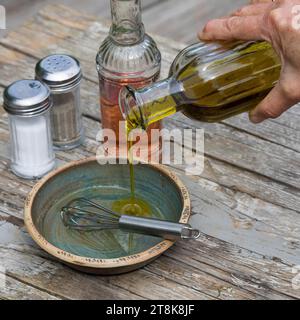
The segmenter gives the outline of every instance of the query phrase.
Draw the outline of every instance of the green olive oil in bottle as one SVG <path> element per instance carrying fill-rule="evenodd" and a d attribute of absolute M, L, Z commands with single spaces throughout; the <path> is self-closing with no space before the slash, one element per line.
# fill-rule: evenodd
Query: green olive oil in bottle
<path fill-rule="evenodd" d="M 171 67 L 169 78 L 138 90 L 127 86 L 120 92 L 120 107 L 124 117 L 127 121 L 128 130 L 139 127 L 146 128 L 153 123 L 180 111 L 190 118 L 206 122 L 217 122 L 244 112 L 251 111 L 269 92 L 279 79 L 281 68 L 280 60 L 271 45 L 265 42 L 206 43 L 201 42 L 193 45 L 183 50 L 176 58 Z"/>

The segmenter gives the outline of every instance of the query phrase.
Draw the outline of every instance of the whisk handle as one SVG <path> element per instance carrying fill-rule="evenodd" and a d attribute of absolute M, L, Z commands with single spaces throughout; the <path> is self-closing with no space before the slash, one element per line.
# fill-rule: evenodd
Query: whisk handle
<path fill-rule="evenodd" d="M 184 239 L 195 239 L 199 238 L 200 234 L 199 230 L 193 228 L 188 224 L 175 223 L 161 220 L 122 215 L 119 221 L 119 227 L 124 230 L 147 235 L 159 236 L 167 240 L 174 241 Z"/>

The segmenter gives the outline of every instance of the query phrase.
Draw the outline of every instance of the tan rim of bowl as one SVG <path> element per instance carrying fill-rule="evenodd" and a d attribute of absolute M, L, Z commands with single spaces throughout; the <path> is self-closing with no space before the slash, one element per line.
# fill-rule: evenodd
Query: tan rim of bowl
<path fill-rule="evenodd" d="M 37 230 L 33 222 L 31 213 L 32 207 L 37 195 L 42 187 L 52 178 L 61 173 L 71 168 L 90 162 L 97 161 L 95 157 L 94 157 L 72 162 L 50 173 L 36 184 L 25 200 L 24 217 L 26 227 L 33 240 L 44 250 L 53 256 L 66 263 L 84 267 L 101 269 L 116 268 L 132 266 L 156 258 L 172 246 L 175 242 L 165 240 L 143 252 L 129 256 L 112 259 L 100 259 L 77 256 L 56 247 L 47 241 Z M 165 167 L 163 165 L 149 164 L 150 166 L 155 168 L 167 176 L 176 184 L 180 191 L 182 196 L 183 208 L 180 221 L 182 223 L 188 223 L 191 214 L 190 197 L 187 189 L 177 176 Z"/>

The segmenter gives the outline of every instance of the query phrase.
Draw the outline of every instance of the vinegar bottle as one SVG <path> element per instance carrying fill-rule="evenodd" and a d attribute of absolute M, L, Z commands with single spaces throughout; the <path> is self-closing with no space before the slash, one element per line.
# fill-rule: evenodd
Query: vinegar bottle
<path fill-rule="evenodd" d="M 120 131 L 119 123 L 123 118 L 118 103 L 119 92 L 124 86 L 129 85 L 134 88 L 140 88 L 151 84 L 158 79 L 160 73 L 161 61 L 161 55 L 153 39 L 145 33 L 143 24 L 141 18 L 141 0 L 111 0 L 111 7 L 112 25 L 108 36 L 101 45 L 96 59 L 99 78 L 102 127 L 105 129 L 112 129 L 116 135 L 117 146 L 120 141 L 120 137 L 125 136 L 122 140 L 126 139 L 126 133 L 125 126 Z M 160 148 L 160 140 L 152 141 L 149 138 L 149 147 L 147 142 L 147 147 Z M 161 129 L 160 121 L 148 127 L 147 131 L 150 135 L 150 129 Z"/>
<path fill-rule="evenodd" d="M 146 127 L 181 110 L 187 117 L 206 122 L 217 122 L 252 109 L 269 93 L 279 79 L 281 68 L 280 60 L 270 44 L 266 42 L 237 42 L 235 43 L 198 43 L 183 50 L 177 57 L 171 66 L 169 78 L 139 90 L 133 88 L 129 86 L 123 89 L 120 95 L 120 107 L 129 128 Z"/>

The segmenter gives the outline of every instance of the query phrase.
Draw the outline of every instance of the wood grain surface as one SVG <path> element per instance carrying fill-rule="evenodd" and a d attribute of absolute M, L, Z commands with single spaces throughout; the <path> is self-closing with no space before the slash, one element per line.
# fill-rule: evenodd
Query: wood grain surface
<path fill-rule="evenodd" d="M 248 3 L 248 0 L 213 0 L 209 1 L 205 0 L 142 0 L 143 18 L 147 31 L 161 35 L 178 41 L 190 43 L 196 41 L 196 34 L 208 19 L 228 14 L 240 6 Z M 47 4 L 62 4 L 67 5 L 79 11 L 87 12 L 98 17 L 99 21 L 105 19 L 110 20 L 110 0 L 11 0 L 2 0 L 0 3 L 6 7 L 7 13 L 7 26 L 8 30 L 5 32 L 0 30 L 0 37 L 6 33 L 21 26 L 25 20 L 31 17 Z M 161 18 L 157 19 L 158 15 Z"/>
<path fill-rule="evenodd" d="M 167 128 L 188 128 L 195 127 L 205 129 L 205 170 L 201 176 L 185 176 L 183 166 L 172 166 L 172 170 L 184 181 L 191 194 L 193 209 L 192 225 L 201 229 L 200 241 L 178 243 L 158 260 L 139 271 L 115 277 L 94 277 L 76 272 L 62 265 L 37 247 L 24 228 L 23 217 L 24 199 L 35 183 L 17 178 L 9 171 L 9 136 L 6 113 L 0 108 L 0 275 L 5 273 L 6 287 L 0 289 L 0 298 L 5 299 L 162 299 L 275 299 L 300 299 L 300 291 L 292 287 L 292 280 L 295 276 L 293 268 L 300 264 L 300 159 L 299 146 L 300 124 L 300 108 L 296 106 L 279 119 L 271 120 L 256 126 L 249 123 L 245 114 L 216 124 L 197 123 L 178 114 L 164 122 Z M 0 40 L 0 96 L 9 83 L 21 78 L 33 77 L 34 67 L 38 60 L 47 54 L 56 52 L 71 53 L 80 59 L 84 73 L 82 88 L 82 98 L 87 139 L 82 147 L 69 152 L 57 152 L 58 165 L 95 154 L 98 145 L 95 138 L 101 124 L 98 101 L 98 86 L 95 65 L 95 56 L 99 45 L 108 32 L 108 24 L 100 19 L 66 7 L 54 5 L 45 8 L 23 26 Z M 154 35 L 163 56 L 162 78 L 166 76 L 171 62 L 184 44 Z"/>

